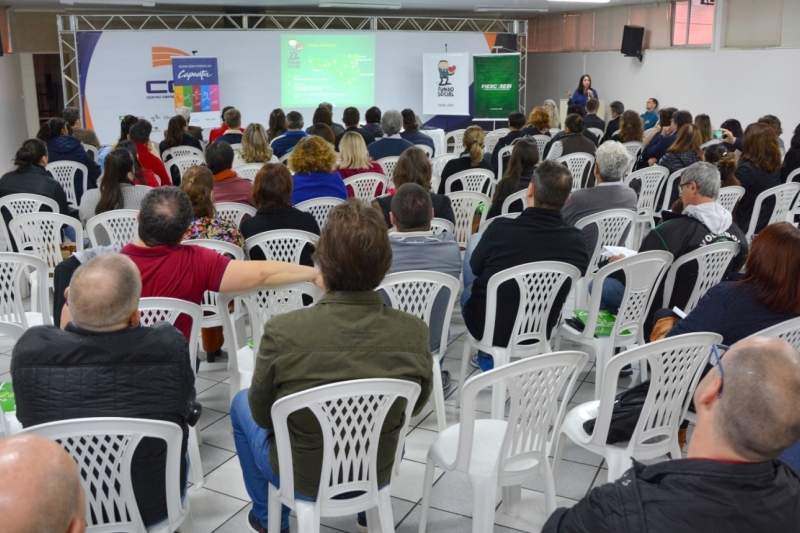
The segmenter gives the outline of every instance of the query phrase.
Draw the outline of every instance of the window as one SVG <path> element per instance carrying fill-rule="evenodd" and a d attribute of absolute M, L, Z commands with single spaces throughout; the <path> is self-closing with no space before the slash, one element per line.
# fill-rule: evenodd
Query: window
<path fill-rule="evenodd" d="M 684 0 L 673 3 L 672 46 L 711 46 L 713 38 L 714 12 L 714 0 Z"/>

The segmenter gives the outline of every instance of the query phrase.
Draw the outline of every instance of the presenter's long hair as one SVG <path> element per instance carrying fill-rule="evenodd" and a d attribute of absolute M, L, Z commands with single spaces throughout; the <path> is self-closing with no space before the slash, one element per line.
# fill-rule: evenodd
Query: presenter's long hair
<path fill-rule="evenodd" d="M 183 135 L 184 129 L 187 125 L 186 119 L 180 115 L 176 115 L 169 120 L 167 131 L 165 131 L 165 147 L 170 148 L 181 146 L 183 142 Z"/>
<path fill-rule="evenodd" d="M 464 148 L 470 153 L 470 162 L 472 167 L 478 166 L 483 160 L 483 152 L 485 135 L 483 130 L 480 126 L 474 125 L 466 129 L 463 135 L 462 141 Z"/>
<path fill-rule="evenodd" d="M 341 156 L 341 160 L 338 167 L 344 169 L 370 169 L 370 157 L 365 142 L 360 134 L 351 131 L 345 133 L 340 141 L 339 150 Z"/>
<path fill-rule="evenodd" d="M 258 123 L 250 123 L 246 129 L 242 138 L 242 147 L 239 151 L 239 157 L 248 163 L 265 163 L 269 162 L 273 155 L 273 151 L 269 144 L 267 133 L 262 125 Z"/>
<path fill-rule="evenodd" d="M 525 169 L 533 167 L 539 163 L 540 159 L 537 143 L 533 138 L 527 137 L 523 137 L 515 142 L 509 161 L 508 166 L 502 179 L 497 185 L 492 203 L 495 204 L 502 204 L 509 192 L 518 192 L 520 179 Z"/>
<path fill-rule="evenodd" d="M 586 90 L 583 85 L 585 77 L 589 79 L 589 89 L 591 89 L 592 88 L 591 83 L 591 77 L 587 74 L 585 74 L 581 76 L 576 92 L 582 94 L 586 94 Z"/>

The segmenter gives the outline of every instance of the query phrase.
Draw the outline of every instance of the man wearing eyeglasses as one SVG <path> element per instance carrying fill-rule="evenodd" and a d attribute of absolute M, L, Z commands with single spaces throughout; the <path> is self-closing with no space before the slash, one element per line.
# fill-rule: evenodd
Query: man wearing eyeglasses
<path fill-rule="evenodd" d="M 542 533 L 675 533 L 705 533 L 712 530 L 733 533 L 797 531 L 800 523 L 800 473 L 775 458 L 800 438 L 800 354 L 789 343 L 777 338 L 756 337 L 743 340 L 733 346 L 706 375 L 695 390 L 694 399 L 697 411 L 697 424 L 691 439 L 686 459 L 667 461 L 648 466 L 634 461 L 634 466 L 615 482 L 595 488 L 571 509 L 558 508 L 545 524 Z"/>

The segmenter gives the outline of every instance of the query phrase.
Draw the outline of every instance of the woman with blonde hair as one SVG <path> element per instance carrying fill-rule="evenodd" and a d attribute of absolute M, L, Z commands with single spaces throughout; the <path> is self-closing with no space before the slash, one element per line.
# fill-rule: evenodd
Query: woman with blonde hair
<path fill-rule="evenodd" d="M 302 138 L 291 152 L 287 162 L 289 167 L 294 173 L 293 182 L 292 203 L 296 204 L 319 197 L 333 197 L 346 200 L 348 196 L 340 174 L 336 170 L 336 157 L 333 145 L 317 135 L 310 135 Z"/>
<path fill-rule="evenodd" d="M 242 138 L 242 148 L 237 151 L 238 158 L 245 163 L 267 163 L 273 158 L 273 151 L 269 144 L 268 137 L 266 131 L 262 125 L 258 123 L 250 123 L 246 129 Z"/>
<path fill-rule="evenodd" d="M 644 125 L 643 121 L 638 113 L 631 110 L 623 112 L 620 118 L 620 127 L 618 132 L 614 134 L 617 141 L 621 143 L 634 142 L 643 142 L 644 134 Z"/>
<path fill-rule="evenodd" d="M 531 112 L 525 126 L 522 131 L 527 135 L 549 135 L 550 123 L 550 115 L 547 109 L 541 106 L 536 106 Z"/>
<path fill-rule="evenodd" d="M 554 100 L 549 99 L 544 102 L 543 106 L 548 112 L 550 121 L 549 125 L 549 129 L 560 128 L 560 114 L 557 106 Z"/>
<path fill-rule="evenodd" d="M 356 132 L 348 131 L 342 137 L 339 144 L 339 151 L 341 158 L 336 168 L 343 180 L 362 173 L 378 173 L 384 175 L 385 173 L 382 166 L 371 158 L 368 151 L 362 136 Z M 348 196 L 352 197 L 354 193 L 350 187 L 347 187 Z M 383 190 L 379 190 L 377 194 L 382 194 Z"/>
<path fill-rule="evenodd" d="M 453 175 L 460 172 L 477 168 L 493 171 L 490 161 L 491 159 L 491 154 L 484 154 L 484 141 L 485 135 L 483 129 L 479 126 L 474 125 L 467 128 L 463 134 L 462 143 L 464 149 L 461 153 L 459 158 L 451 160 L 447 163 L 442 171 L 438 194 L 444 194 L 446 180 Z M 460 184 L 456 184 L 452 191 L 460 190 Z"/>

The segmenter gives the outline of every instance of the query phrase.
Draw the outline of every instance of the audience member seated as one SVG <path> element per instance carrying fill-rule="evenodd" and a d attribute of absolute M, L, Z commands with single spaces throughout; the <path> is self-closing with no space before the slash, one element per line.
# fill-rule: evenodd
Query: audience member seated
<path fill-rule="evenodd" d="M 619 101 L 614 101 L 609 105 L 611 120 L 608 121 L 605 133 L 600 142 L 600 144 L 612 139 L 613 135 L 619 130 L 620 124 L 620 116 L 625 112 L 624 104 Z"/>
<path fill-rule="evenodd" d="M 373 134 L 376 139 L 383 137 L 383 132 L 381 128 L 381 111 L 378 107 L 374 106 L 368 109 L 365 114 L 365 118 L 366 122 L 363 129 Z"/>
<path fill-rule="evenodd" d="M 741 152 L 741 141 L 744 136 L 744 131 L 740 122 L 735 119 L 728 119 L 721 124 L 720 128 L 723 132 L 723 142 L 730 151 L 736 151 Z M 734 141 L 738 140 L 738 146 L 734 146 L 734 142 L 729 142 L 731 136 Z M 727 140 L 725 135 L 726 130 L 731 134 Z M 737 161 L 738 159 L 738 153 L 737 155 Z"/>
<path fill-rule="evenodd" d="M 554 100 L 549 99 L 544 101 L 543 107 L 547 110 L 550 122 L 549 123 L 549 129 L 560 129 L 561 125 L 560 120 L 561 122 L 559 110 Z"/>
<path fill-rule="evenodd" d="M 525 134 L 530 136 L 539 135 L 545 135 L 549 136 L 549 115 L 547 111 L 544 107 L 538 106 L 533 108 L 523 129 L 522 130 Z"/>
<path fill-rule="evenodd" d="M 435 156 L 435 146 L 432 138 L 419 130 L 420 123 L 419 125 L 415 112 L 411 109 L 407 108 L 401 112 L 403 123 L 403 130 L 400 134 L 401 137 L 415 145 L 425 145 L 431 149 L 431 157 Z"/>
<path fill-rule="evenodd" d="M 0 501 L 0 514 L 3 518 L 3 530 L 7 533 L 51 532 L 56 533 L 84 533 L 86 526 L 85 513 L 86 509 L 84 493 L 75 461 L 70 456 L 57 442 L 38 435 L 23 434 L 0 439 L 0 484 L 3 488 L 3 497 Z"/>
<path fill-rule="evenodd" d="M 241 126 L 241 114 L 237 109 L 233 108 L 228 110 L 224 113 L 224 123 L 227 128 L 221 135 L 215 138 L 214 142 L 225 142 L 229 144 L 241 144 L 243 134 Z"/>
<path fill-rule="evenodd" d="M 500 219 L 491 223 L 483 234 L 479 233 L 470 237 L 464 258 L 463 276 L 464 288 L 461 298 L 462 314 L 470 334 L 476 339 L 482 339 L 486 317 L 487 285 L 492 276 L 506 269 L 527 263 L 545 261 L 558 261 L 576 266 L 584 276 L 589 262 L 584 235 L 581 231 L 566 224 L 562 218 L 561 211 L 572 189 L 572 176 L 566 167 L 552 160 L 540 163 L 528 188 L 526 198 L 527 208 L 516 219 Z M 510 341 L 520 298 L 516 284 L 504 284 L 499 289 L 493 345 L 505 347 Z M 558 294 L 548 320 L 548 332 L 555 327 L 570 288 L 568 283 Z M 484 371 L 494 368 L 490 354 L 479 352 L 470 362 Z"/>
<path fill-rule="evenodd" d="M 150 146 L 150 135 L 152 130 L 152 126 L 147 120 L 141 120 L 131 126 L 128 137 L 136 143 L 137 153 L 139 161 L 143 169 L 148 170 L 155 174 L 158 179 L 156 184 L 146 183 L 155 187 L 167 185 L 172 185 L 171 177 L 167 172 L 164 164 L 159 155 L 152 153 L 148 147 Z"/>
<path fill-rule="evenodd" d="M 644 131 L 655 127 L 659 120 L 659 117 L 657 112 L 659 104 L 658 100 L 654 98 L 649 98 L 645 107 L 647 111 L 640 116 L 643 122 Z"/>
<path fill-rule="evenodd" d="M 765 124 L 770 126 L 774 129 L 776 134 L 778 138 L 778 142 L 780 150 L 784 152 L 785 148 L 784 142 L 780 137 L 783 133 L 781 121 L 776 116 L 772 115 L 766 115 L 758 119 L 757 123 Z"/>
<path fill-rule="evenodd" d="M 702 161 L 701 138 L 700 130 L 692 124 L 688 124 L 681 127 L 676 136 L 675 140 L 666 153 L 658 162 L 659 166 L 665 167 L 669 171 L 669 175 L 686 168 L 699 161 Z M 666 191 L 662 190 L 656 204 L 659 208 L 662 205 L 664 193 L 669 194 L 669 206 L 679 198 L 679 192 L 677 188 Z"/>
<path fill-rule="evenodd" d="M 782 339 L 761 337 L 738 342 L 723 356 L 724 360 L 704 377 L 694 392 L 697 420 L 686 458 L 660 462 L 650 466 L 634 461 L 634 466 L 615 482 L 596 487 L 572 508 L 558 508 L 545 523 L 541 533 L 614 533 L 631 531 L 655 533 L 703 533 L 712 530 L 740 533 L 795 530 L 800 519 L 797 495 L 800 491 L 800 473 L 775 458 L 800 438 L 800 409 L 784 407 L 797 405 L 800 400 L 800 354 Z"/>
<path fill-rule="evenodd" d="M 714 165 L 720 173 L 720 189 L 732 186 L 740 186 L 740 182 L 734 175 L 736 168 L 736 159 L 734 153 L 729 151 L 722 142 L 706 148 L 703 155 L 703 160 Z M 680 197 L 672 205 L 670 210 L 676 214 L 682 214 L 684 206 Z"/>
<path fill-rule="evenodd" d="M 621 143 L 636 142 L 643 142 L 644 134 L 644 127 L 642 119 L 635 111 L 627 110 L 620 116 L 619 125 L 619 129 L 612 137 L 617 141 Z"/>
<path fill-rule="evenodd" d="M 70 127 L 62 118 L 55 118 L 43 123 L 36 136 L 47 143 L 47 150 L 48 162 L 71 161 L 85 165 L 88 171 L 87 189 L 97 188 L 97 180 L 100 175 L 100 166 L 90 158 L 79 140 L 70 135 Z M 75 199 L 79 204 L 84 192 L 83 181 L 83 171 L 76 171 L 74 178 Z"/>
<path fill-rule="evenodd" d="M 165 150 L 181 146 L 189 146 L 202 151 L 202 145 L 197 139 L 188 133 L 188 123 L 182 115 L 176 115 L 170 119 L 167 130 L 164 135 L 165 139 L 159 143 L 159 150 L 162 157 Z M 173 175 L 173 182 L 175 181 Z"/>
<path fill-rule="evenodd" d="M 585 117 L 586 113 L 585 109 L 579 105 L 574 104 L 567 107 L 568 114 L 578 114 L 581 118 Z M 600 139 L 601 137 L 596 135 L 588 130 L 588 129 L 584 124 L 583 135 L 593 143 L 595 146 L 599 145 Z"/>
<path fill-rule="evenodd" d="M 64 120 L 72 129 L 71 135 L 80 141 L 81 143 L 93 146 L 99 150 L 101 148 L 101 144 L 97 136 L 93 130 L 81 127 L 82 125 L 79 108 L 73 107 L 66 107 L 62 112 L 62 117 Z"/>
<path fill-rule="evenodd" d="M 267 133 L 269 144 L 275 139 L 285 134 L 287 130 L 286 121 L 286 116 L 283 110 L 278 107 L 271 112 L 268 125 Z"/>
<path fill-rule="evenodd" d="M 787 222 L 768 225 L 755 239 L 745 265 L 745 274 L 739 282 L 724 281 L 709 289 L 695 308 L 686 317 L 675 324 L 667 336 L 706 331 L 722 334 L 724 344 L 730 345 L 762 330 L 800 315 L 800 279 L 789 265 L 797 265 L 800 260 L 800 231 Z"/>
<path fill-rule="evenodd" d="M 308 135 L 303 129 L 304 122 L 303 117 L 298 111 L 291 111 L 286 116 L 286 132 L 272 140 L 270 144 L 276 157 L 280 158 L 293 150 L 295 146 L 303 137 Z"/>
<path fill-rule="evenodd" d="M 762 192 L 781 184 L 780 173 L 782 162 L 777 135 L 771 126 L 761 123 L 749 124 L 745 132 L 743 144 L 737 139 L 731 139 L 730 131 L 724 130 L 725 139 L 733 145 L 741 148 L 741 155 L 735 175 L 745 190 L 743 197 L 739 201 L 737 209 L 737 223 L 745 232 L 749 228 L 757 196 Z M 756 233 L 764 228 L 767 224 L 775 206 L 775 197 L 766 199 L 761 205 L 759 216 L 755 229 Z"/>
<path fill-rule="evenodd" d="M 122 149 L 126 150 L 132 155 L 134 162 L 134 181 L 136 185 L 145 185 L 151 188 L 161 186 L 158 178 L 152 170 L 143 168 L 140 163 L 138 157 L 138 149 L 135 142 L 129 139 L 117 143 L 115 149 Z"/>
<path fill-rule="evenodd" d="M 459 158 L 448 161 L 442 170 L 441 179 L 438 191 L 439 194 L 444 194 L 446 180 L 453 175 L 461 172 L 478 168 L 494 172 L 491 163 L 484 154 L 484 141 L 485 137 L 483 129 L 480 126 L 474 125 L 466 128 L 462 138 L 462 144 L 463 150 L 460 154 Z M 461 185 L 457 183 L 452 191 L 462 190 Z"/>
<path fill-rule="evenodd" d="M 195 376 L 190 362 L 188 341 L 174 328 L 166 323 L 157 327 L 141 327 L 138 307 L 143 283 L 132 260 L 111 251 L 92 259 L 77 269 L 67 290 L 70 320 L 63 331 L 54 326 L 36 326 L 27 330 L 14 347 L 11 364 L 18 419 L 26 427 L 67 419 L 103 417 L 143 418 L 175 423 L 182 428 L 180 486 L 183 493 L 186 486 L 186 453 L 189 424 L 193 425 L 199 415 L 194 402 Z M 149 526 L 166 518 L 165 474 L 166 444 L 163 440 L 147 438 L 139 444 L 133 456 L 132 481 L 138 507 L 145 525 Z"/>
<path fill-rule="evenodd" d="M 276 230 L 298 230 L 308 232 L 316 235 L 320 235 L 320 228 L 314 216 L 310 213 L 299 210 L 292 206 L 291 198 L 293 185 L 291 172 L 284 165 L 276 163 L 269 163 L 264 166 L 256 176 L 253 191 L 253 198 L 258 209 L 256 215 L 243 220 L 240 229 L 245 239 L 249 238 L 264 232 Z M 313 267 L 312 255 L 315 248 L 311 245 L 306 245 L 301 255 L 300 264 Z M 250 259 L 257 260 L 265 259 L 264 253 L 258 246 L 250 251 Z"/>
<path fill-rule="evenodd" d="M 666 153 L 668 149 L 672 146 L 676 139 L 678 131 L 685 125 L 691 125 L 693 122 L 692 115 L 687 110 L 673 111 L 669 129 L 664 129 L 656 130 L 657 134 L 647 144 L 643 152 L 642 159 L 643 166 L 649 166 L 657 163 Z"/>
<path fill-rule="evenodd" d="M 129 139 L 128 135 L 131 127 L 139 121 L 139 118 L 133 115 L 126 115 L 121 119 L 120 124 L 120 136 L 118 140 L 114 145 L 113 148 L 116 148 L 118 144 L 124 141 Z"/>
<path fill-rule="evenodd" d="M 615 141 L 609 141 L 599 146 L 595 154 L 596 160 L 593 171 L 596 183 L 593 188 L 574 190 L 570 195 L 561 212 L 565 223 L 571 226 L 575 226 L 577 222 L 586 217 L 604 211 L 614 209 L 628 209 L 635 212 L 637 208 L 637 198 L 636 193 L 622 182 L 628 165 L 628 149 L 620 143 Z M 589 255 L 593 254 L 598 236 L 598 231 L 595 223 L 583 228 Z"/>
<path fill-rule="evenodd" d="M 230 144 L 220 139 L 206 148 L 206 165 L 213 174 L 215 184 L 214 189 L 214 202 L 220 203 L 225 202 L 235 202 L 255 207 L 252 198 L 252 181 L 239 177 L 232 168 L 234 157 L 234 152 Z"/>
<path fill-rule="evenodd" d="M 319 137 L 323 139 L 330 144 L 333 145 L 335 144 L 335 137 L 332 130 L 330 126 L 324 123 L 316 123 L 305 130 L 310 135 L 314 135 Z"/>
<path fill-rule="evenodd" d="M 330 114 L 331 120 L 330 122 L 326 122 L 331 128 L 333 132 L 334 137 L 339 135 L 344 132 L 345 128 L 343 125 L 336 123 L 332 121 L 333 113 L 333 105 L 327 102 L 321 102 L 318 107 L 324 108 L 328 110 Z M 317 123 L 316 119 L 313 123 Z"/>
<path fill-rule="evenodd" d="M 660 139 L 662 135 L 666 135 L 671 131 L 673 114 L 678 110 L 674 108 L 668 107 L 658 111 L 658 123 L 649 129 L 643 141 L 644 147 L 639 163 L 636 168 L 643 168 L 652 164 L 646 159 L 644 159 L 646 151 L 653 141 L 661 140 Z"/>
<path fill-rule="evenodd" d="M 212 129 L 209 135 L 209 144 L 213 143 L 215 140 L 227 132 L 229 128 L 225 120 L 225 114 L 230 110 L 235 108 L 232 106 L 227 106 L 222 109 L 221 116 L 222 125 L 218 128 Z M 244 130 L 239 126 L 239 131 L 243 133 Z"/>
<path fill-rule="evenodd" d="M 496 187 L 494 197 L 486 218 L 492 218 L 501 214 L 504 201 L 513 194 L 519 191 L 526 190 L 529 186 L 536 166 L 540 160 L 537 143 L 531 138 L 524 137 L 518 139 L 514 144 L 504 175 Z M 509 212 L 519 212 L 523 209 L 517 209 L 518 202 L 512 202 Z M 523 198 L 522 202 L 524 210 L 525 201 Z"/>
<path fill-rule="evenodd" d="M 694 123 L 695 127 L 699 130 L 701 143 L 699 144 L 705 144 L 713 139 L 713 130 L 710 118 L 707 114 L 699 114 L 695 116 Z"/>
<path fill-rule="evenodd" d="M 547 159 L 555 143 L 560 143 L 562 148 L 560 157 L 574 153 L 587 153 L 593 156 L 597 149 L 597 145 L 595 141 L 591 140 L 584 135 L 585 128 L 582 117 L 574 113 L 567 116 L 564 122 L 564 129 L 552 137 L 545 147 L 543 157 Z M 590 187 L 592 183 L 585 183 L 589 169 L 588 166 L 583 178 L 586 187 Z"/>
<path fill-rule="evenodd" d="M 337 165 L 337 171 L 343 180 L 362 173 L 376 173 L 385 175 L 383 167 L 371 158 L 368 151 L 365 143 L 363 137 L 356 132 L 352 131 L 348 131 L 342 136 L 338 147 L 341 158 Z M 348 197 L 352 197 L 354 193 L 351 186 L 347 186 Z M 384 193 L 382 185 L 376 190 L 379 195 Z"/>
<path fill-rule="evenodd" d="M 381 126 L 384 136 L 372 143 L 368 145 L 368 150 L 371 157 L 377 161 L 385 157 L 399 156 L 408 148 L 413 147 L 414 144 L 404 139 L 399 135 L 402 127 L 402 116 L 397 110 L 391 109 L 383 113 L 381 120 Z"/>
<path fill-rule="evenodd" d="M 236 152 L 240 161 L 247 164 L 256 163 L 269 163 L 273 156 L 273 151 L 269 144 L 267 133 L 262 125 L 258 123 L 250 123 L 246 129 L 242 137 L 242 147 Z"/>
<path fill-rule="evenodd" d="M 360 117 L 359 110 L 355 107 L 347 107 L 343 113 L 342 119 L 346 128 L 345 131 L 340 134 L 335 136 L 335 142 L 334 142 L 336 151 L 340 151 L 340 143 L 346 132 L 353 132 L 361 136 L 365 144 L 368 145 L 375 141 L 375 135 L 369 131 L 359 127 Z"/>
<path fill-rule="evenodd" d="M 585 108 L 586 115 L 584 117 L 584 124 L 587 129 L 589 128 L 598 129 L 604 132 L 606 124 L 604 120 L 597 115 L 600 105 L 599 100 L 590 97 L 587 101 Z"/>
<path fill-rule="evenodd" d="M 508 119 L 508 125 L 509 133 L 497 141 L 493 150 L 491 158 L 491 164 L 493 172 L 498 173 L 499 157 L 500 150 L 510 145 L 520 138 L 525 136 L 527 132 L 523 131 L 526 121 L 525 115 L 518 111 L 514 111 L 509 114 Z M 504 159 L 504 167 L 506 161 Z"/>
<path fill-rule="evenodd" d="M 255 375 L 251 388 L 238 394 L 230 407 L 235 443 L 247 491 L 254 504 L 247 521 L 251 531 L 265 533 L 268 520 L 268 485 L 279 485 L 271 408 L 276 401 L 294 393 L 340 381 L 373 378 L 390 378 L 408 380 L 419 384 L 422 389 L 413 411 L 418 414 L 426 404 L 431 391 L 432 367 L 428 329 L 424 322 L 410 314 L 386 306 L 380 294 L 374 290 L 382 281 L 392 262 L 392 252 L 383 218 L 378 210 L 356 199 L 350 199 L 344 204 L 333 208 L 320 238 L 315 256 L 321 271 L 326 293 L 317 305 L 274 317 L 265 325 L 256 361 Z M 291 442 L 304 444 L 293 447 L 296 498 L 313 501 L 318 493 L 322 465 L 323 439 L 315 416 L 307 409 L 288 416 Z M 384 422 L 377 460 L 378 486 L 389 483 L 405 401 L 392 406 Z M 289 531 L 289 508 L 282 507 L 281 531 Z M 366 526 L 363 515 L 359 521 Z"/>
<path fill-rule="evenodd" d="M 122 148 L 118 148 L 107 155 L 104 162 L 104 172 L 100 187 L 86 192 L 81 203 L 79 212 L 81 223 L 84 227 L 87 221 L 96 215 L 118 209 L 138 209 L 143 198 L 152 188 L 143 186 L 136 187 L 133 157 L 129 151 Z"/>
<path fill-rule="evenodd" d="M 305 130 L 307 134 L 312 134 L 311 129 L 313 125 L 320 124 L 324 124 L 330 127 L 333 133 L 332 123 L 333 125 L 332 116 L 332 108 L 327 107 L 322 105 L 317 107 L 313 115 L 312 122 L 312 126 L 311 126 Z M 336 134 L 334 132 L 334 139 Z"/>
<path fill-rule="evenodd" d="M 311 135 L 303 139 L 296 145 L 287 162 L 289 168 L 294 172 L 293 181 L 292 203 L 297 204 L 317 197 L 333 197 L 347 200 L 347 191 L 340 175 L 336 170 L 336 156 L 332 144 L 315 135 Z"/>
<path fill-rule="evenodd" d="M 30 139 L 25 141 L 16 153 L 14 161 L 16 169 L 8 172 L 0 178 L 0 198 L 13 194 L 36 194 L 52 199 L 58 204 L 59 213 L 63 215 L 75 216 L 69 206 L 65 192 L 59 182 L 54 179 L 45 168 L 48 161 L 47 145 L 41 139 Z M 12 218 L 11 213 L 4 207 L 2 213 L 4 223 L 6 227 Z M 18 251 L 11 235 L 9 250 Z M 50 211 L 49 207 L 43 206 L 43 210 Z"/>
<path fill-rule="evenodd" d="M 455 218 L 450 199 L 446 195 L 433 193 L 431 183 L 432 169 L 429 157 L 420 149 L 415 147 L 405 151 L 400 157 L 395 167 L 393 174 L 394 189 L 389 189 L 390 196 L 383 196 L 375 200 L 383 213 L 388 228 L 392 227 L 390 215 L 393 194 L 403 185 L 407 183 L 413 183 L 418 185 L 429 192 L 434 212 L 434 217 L 445 219 L 455 224 Z"/>
<path fill-rule="evenodd" d="M 800 168 L 800 124 L 795 129 L 791 140 L 789 149 L 786 151 L 781 170 L 781 182 L 784 183 L 792 172 Z M 794 182 L 800 182 L 800 175 L 796 175 L 793 179 Z"/>

